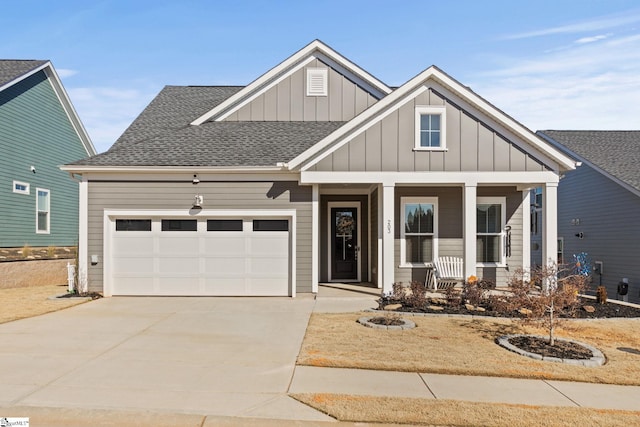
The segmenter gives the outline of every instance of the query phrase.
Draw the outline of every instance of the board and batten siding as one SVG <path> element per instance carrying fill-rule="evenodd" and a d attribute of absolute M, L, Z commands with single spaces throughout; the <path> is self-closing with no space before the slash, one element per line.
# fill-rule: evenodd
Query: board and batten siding
<path fill-rule="evenodd" d="M 225 121 L 348 121 L 375 103 L 377 99 L 340 73 L 316 58 L 308 65 L 295 72 L 227 117 Z M 306 96 L 306 72 L 307 68 L 328 68 L 328 96 Z"/>
<path fill-rule="evenodd" d="M 0 218 L 0 247 L 20 247 L 26 244 L 33 246 L 72 246 L 78 243 L 78 183 L 71 178 L 68 173 L 60 170 L 59 166 L 87 157 L 87 153 L 44 71 L 41 71 L 0 92 Z M 36 208 L 37 188 L 50 190 L 50 234 L 36 233 Z M 13 180 L 30 184 L 30 195 L 13 193 Z M 34 174 L 31 169 L 32 165 L 36 169 Z"/>
<path fill-rule="evenodd" d="M 630 302 L 640 302 L 640 226 L 637 221 L 640 210 L 640 197 L 586 164 L 584 164 L 573 171 L 566 173 L 558 188 L 558 236 L 564 239 L 564 258 L 567 263 L 572 262 L 574 254 L 584 252 L 588 254 L 592 262 L 603 261 L 602 283 L 607 289 L 609 298 L 615 299 L 617 295 L 617 284 L 625 277 L 629 279 L 629 289 L 628 298 Z M 594 274 L 590 291 L 594 291 L 600 280 L 598 275 Z M 575 235 L 583 232 L 582 240 Z"/>
<path fill-rule="evenodd" d="M 209 210 L 273 210 L 296 209 L 296 268 L 297 292 L 311 292 L 311 217 L 311 188 L 299 186 L 296 182 L 278 181 L 276 182 L 200 182 L 197 187 L 197 193 L 204 197 L 204 209 Z M 105 210 L 139 210 L 146 209 L 187 211 L 193 202 L 194 189 L 191 182 L 107 182 L 89 181 L 88 220 L 88 256 L 95 254 L 104 260 L 103 223 Z M 88 267 L 88 278 L 90 291 L 103 291 L 103 262 L 97 265 Z"/>
<path fill-rule="evenodd" d="M 418 95 L 399 107 L 392 107 L 392 111 L 380 120 L 376 119 L 365 131 L 359 133 L 341 147 L 325 157 L 308 170 L 315 171 L 544 171 L 543 164 L 469 114 L 430 89 Z M 446 151 L 415 151 L 415 107 L 420 106 L 441 106 L 446 105 Z"/>
<path fill-rule="evenodd" d="M 425 281 L 426 268 L 401 267 L 401 228 L 402 220 L 401 205 L 403 197 L 438 197 L 438 256 L 445 256 L 464 257 L 462 187 L 397 187 L 395 194 L 395 217 L 397 218 L 395 228 L 395 281 L 407 284 L 413 281 Z M 522 193 L 514 187 L 477 187 L 477 197 L 496 196 L 506 197 L 506 225 L 511 226 L 511 257 L 506 258 L 507 267 L 477 267 L 477 276 L 481 278 L 493 279 L 499 286 L 505 286 L 509 277 L 518 267 L 522 267 L 522 214 L 528 214 L 528 204 L 522 202 Z"/>

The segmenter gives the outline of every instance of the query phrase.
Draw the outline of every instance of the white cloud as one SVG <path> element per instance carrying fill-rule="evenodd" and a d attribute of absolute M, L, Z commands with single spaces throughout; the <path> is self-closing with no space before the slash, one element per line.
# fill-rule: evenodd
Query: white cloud
<path fill-rule="evenodd" d="M 576 39 L 576 43 L 580 44 L 591 43 L 606 39 L 611 35 L 609 34 L 607 35 L 600 35 L 588 37 L 584 37 L 577 40 Z"/>
<path fill-rule="evenodd" d="M 595 31 L 619 27 L 640 22 L 640 12 L 636 10 L 627 12 L 623 15 L 615 15 L 597 18 L 587 21 L 561 26 L 509 35 L 505 36 L 504 39 L 513 40 L 562 34 L 568 34 Z"/>
<path fill-rule="evenodd" d="M 56 68 L 56 72 L 61 79 L 67 78 L 77 74 L 78 72 L 77 70 L 67 69 L 60 69 Z"/>
<path fill-rule="evenodd" d="M 123 89 L 108 87 L 85 87 L 75 88 L 67 86 L 67 91 L 75 108 L 92 140 L 97 152 L 104 152 L 109 148 L 148 104 L 155 94 L 150 92 L 144 93 L 138 89 Z"/>
<path fill-rule="evenodd" d="M 571 49 L 547 53 L 541 56 L 526 59 L 516 58 L 506 59 L 512 64 L 475 77 L 482 79 L 472 84 L 474 90 L 533 130 L 546 129 L 640 129 L 640 34 L 627 37 L 608 39 L 599 43 L 587 43 L 577 44 Z"/>

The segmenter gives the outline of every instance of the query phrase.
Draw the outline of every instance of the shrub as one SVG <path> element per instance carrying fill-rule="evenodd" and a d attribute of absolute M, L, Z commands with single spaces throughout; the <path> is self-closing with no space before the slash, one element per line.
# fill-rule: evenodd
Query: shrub
<path fill-rule="evenodd" d="M 32 253 L 32 251 L 31 247 L 27 244 L 25 244 L 22 249 L 22 256 L 25 258 L 29 257 Z"/>
<path fill-rule="evenodd" d="M 603 286 L 598 286 L 596 290 L 596 300 L 598 304 L 605 304 L 607 301 L 607 291 L 605 287 Z"/>

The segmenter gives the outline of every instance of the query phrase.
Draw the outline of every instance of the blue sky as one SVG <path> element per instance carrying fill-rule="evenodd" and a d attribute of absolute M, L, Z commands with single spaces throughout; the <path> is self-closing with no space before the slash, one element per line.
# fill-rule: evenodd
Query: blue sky
<path fill-rule="evenodd" d="M 51 59 L 99 153 L 107 149 L 164 85 L 246 85 L 313 40 L 319 39 L 389 85 L 399 86 L 432 64 L 437 66 L 531 129 L 640 129 L 640 4 L 637 0 L 437 1 L 318 0 L 314 1 L 95 0 L 69 1 L 3 0 L 0 18 L 0 57 L 7 59 Z"/>

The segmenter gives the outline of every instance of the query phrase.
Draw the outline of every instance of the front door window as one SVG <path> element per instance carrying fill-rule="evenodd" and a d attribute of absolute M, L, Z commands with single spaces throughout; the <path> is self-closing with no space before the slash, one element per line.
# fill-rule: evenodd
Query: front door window
<path fill-rule="evenodd" d="M 331 209 L 331 266 L 332 272 L 331 276 L 332 280 L 358 280 L 358 254 L 359 248 L 357 244 L 358 240 L 357 208 L 353 207 L 335 207 Z"/>

